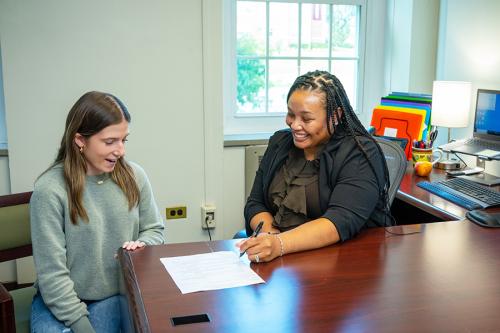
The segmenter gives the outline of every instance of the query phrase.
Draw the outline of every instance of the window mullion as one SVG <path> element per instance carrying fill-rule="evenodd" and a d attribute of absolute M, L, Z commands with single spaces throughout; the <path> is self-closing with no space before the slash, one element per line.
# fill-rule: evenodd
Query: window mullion
<path fill-rule="evenodd" d="M 329 53 L 328 57 L 329 57 L 328 66 L 328 70 L 331 74 L 332 72 L 332 59 L 333 53 L 332 55 L 333 43 L 333 19 L 334 21 L 333 14 L 333 4 L 331 4 L 327 7 L 329 7 L 329 15 L 330 19 L 329 30 Z"/>
<path fill-rule="evenodd" d="M 296 76 L 300 75 L 302 71 L 301 68 L 301 63 L 302 63 L 301 59 L 301 55 L 302 35 L 302 4 L 303 3 L 299 2 L 298 7 L 299 12 L 298 15 L 298 49 L 297 68 L 297 72 Z"/>

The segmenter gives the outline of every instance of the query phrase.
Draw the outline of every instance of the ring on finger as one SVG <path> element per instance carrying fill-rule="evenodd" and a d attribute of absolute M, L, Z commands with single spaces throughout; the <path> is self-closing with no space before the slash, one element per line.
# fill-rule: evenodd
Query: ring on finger
<path fill-rule="evenodd" d="M 255 256 L 255 260 L 258 264 L 260 261 L 258 254 L 256 254 Z"/>

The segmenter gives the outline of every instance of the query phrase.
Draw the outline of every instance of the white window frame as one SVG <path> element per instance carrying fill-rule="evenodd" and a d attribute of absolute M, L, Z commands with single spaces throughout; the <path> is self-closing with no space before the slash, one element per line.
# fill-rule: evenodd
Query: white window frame
<path fill-rule="evenodd" d="M 224 135 L 265 133 L 268 134 L 285 127 L 284 118 L 286 112 L 274 112 L 243 114 L 237 114 L 236 99 L 237 74 L 236 61 L 236 4 L 237 0 L 225 0 L 223 9 L 224 43 L 224 70 L 223 74 L 224 80 L 224 94 L 223 98 L 224 102 Z M 360 6 L 359 27 L 358 34 L 357 57 L 339 57 L 329 56 L 329 60 L 348 59 L 348 60 L 357 59 L 358 63 L 357 69 L 358 73 L 356 84 L 356 114 L 361 115 L 363 110 L 365 54 L 366 42 L 367 0 L 256 0 L 249 0 L 264 2 L 305 3 L 343 5 L 353 5 Z M 307 59 L 315 59 L 312 57 L 307 57 Z M 266 71 L 269 69 L 266 65 Z"/>

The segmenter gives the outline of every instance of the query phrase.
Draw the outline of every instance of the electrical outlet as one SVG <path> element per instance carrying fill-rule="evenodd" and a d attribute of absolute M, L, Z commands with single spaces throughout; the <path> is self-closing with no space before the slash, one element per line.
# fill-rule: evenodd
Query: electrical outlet
<path fill-rule="evenodd" d="M 177 207 L 167 207 L 166 210 L 166 219 L 175 219 L 186 218 L 187 216 L 187 207 L 185 206 L 179 206 Z"/>
<path fill-rule="evenodd" d="M 215 206 L 202 206 L 201 209 L 202 215 L 201 213 L 202 221 L 201 219 L 202 225 L 202 229 L 214 229 L 216 226 Z"/>

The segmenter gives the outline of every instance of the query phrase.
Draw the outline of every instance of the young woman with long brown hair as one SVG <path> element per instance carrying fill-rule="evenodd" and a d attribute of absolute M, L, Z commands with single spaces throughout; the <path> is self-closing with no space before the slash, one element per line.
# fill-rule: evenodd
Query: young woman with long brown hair
<path fill-rule="evenodd" d="M 120 313 L 120 300 L 118 294 L 119 271 L 115 253 L 119 247 L 132 251 L 147 245 L 164 243 L 163 222 L 156 205 L 148 178 L 141 167 L 124 159 L 130 114 L 122 102 L 111 94 L 94 91 L 85 94 L 77 101 L 68 114 L 64 133 L 57 156 L 53 164 L 37 179 L 30 204 L 32 240 L 37 279 L 35 285 L 38 291 L 33 301 L 31 323 L 33 332 L 92 332 L 120 332 L 122 321 Z"/>

